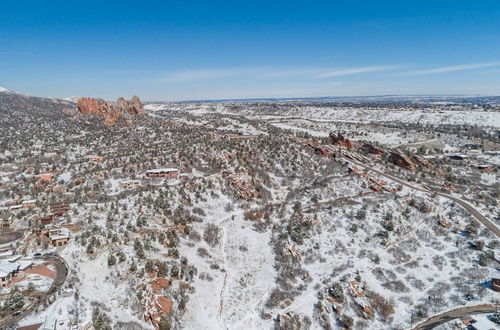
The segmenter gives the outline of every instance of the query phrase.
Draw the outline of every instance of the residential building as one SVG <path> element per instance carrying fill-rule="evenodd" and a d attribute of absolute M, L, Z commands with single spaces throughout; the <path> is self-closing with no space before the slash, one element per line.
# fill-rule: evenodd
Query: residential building
<path fill-rule="evenodd" d="M 179 170 L 175 168 L 164 168 L 160 169 L 156 169 L 150 170 L 145 173 L 145 176 L 149 178 L 177 178 L 179 174 Z"/>

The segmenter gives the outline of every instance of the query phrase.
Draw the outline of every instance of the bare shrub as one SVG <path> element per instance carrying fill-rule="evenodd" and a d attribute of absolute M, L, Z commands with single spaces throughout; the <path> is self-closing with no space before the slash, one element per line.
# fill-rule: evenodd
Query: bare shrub
<path fill-rule="evenodd" d="M 367 297 L 371 302 L 373 309 L 378 312 L 384 321 L 387 321 L 390 315 L 394 314 L 394 304 L 392 300 L 390 301 L 387 300 L 379 294 L 375 292 L 371 291 L 367 292 Z"/>
<path fill-rule="evenodd" d="M 213 247 L 217 246 L 220 242 L 220 228 L 217 226 L 213 224 L 208 224 L 204 231 L 203 238 L 207 243 L 209 246 Z"/>

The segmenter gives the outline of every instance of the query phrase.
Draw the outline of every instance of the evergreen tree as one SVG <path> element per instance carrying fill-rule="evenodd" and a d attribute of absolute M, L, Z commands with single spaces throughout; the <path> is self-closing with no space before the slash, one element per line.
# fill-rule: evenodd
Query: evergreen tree
<path fill-rule="evenodd" d="M 116 258 L 115 256 L 111 254 L 108 258 L 108 266 L 112 266 L 116 264 Z"/>
<path fill-rule="evenodd" d="M 23 295 L 19 292 L 15 290 L 11 291 L 5 302 L 3 306 L 4 310 L 13 310 L 18 309 L 24 306 L 25 302 Z"/>
<path fill-rule="evenodd" d="M 110 320 L 108 316 L 103 312 L 100 311 L 98 307 L 95 307 L 92 314 L 92 323 L 95 329 L 98 330 L 112 330 L 112 328 L 110 324 Z"/>
<path fill-rule="evenodd" d="M 167 276 L 168 274 L 168 268 L 166 262 L 160 262 L 158 266 L 158 276 L 163 277 Z"/>

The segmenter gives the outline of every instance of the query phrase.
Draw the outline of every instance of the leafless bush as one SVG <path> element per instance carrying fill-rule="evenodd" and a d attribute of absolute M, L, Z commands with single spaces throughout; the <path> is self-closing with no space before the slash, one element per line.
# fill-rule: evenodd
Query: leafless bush
<path fill-rule="evenodd" d="M 366 293 L 368 298 L 371 302 L 373 309 L 378 312 L 384 321 L 387 321 L 390 315 L 394 314 L 394 303 L 392 300 L 390 301 L 387 300 L 379 294 L 375 292 L 370 291 Z"/>
<path fill-rule="evenodd" d="M 213 224 L 208 224 L 204 231 L 203 238 L 207 243 L 209 246 L 213 247 L 217 246 L 220 242 L 220 228 L 217 226 Z"/>
<path fill-rule="evenodd" d="M 197 255 L 201 257 L 205 257 L 209 256 L 209 255 L 208 251 L 204 248 L 201 248 L 201 247 L 197 249 Z"/>

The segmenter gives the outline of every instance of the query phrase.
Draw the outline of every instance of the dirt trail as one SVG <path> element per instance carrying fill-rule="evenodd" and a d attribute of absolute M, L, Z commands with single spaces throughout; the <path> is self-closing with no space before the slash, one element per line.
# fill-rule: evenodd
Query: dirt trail
<path fill-rule="evenodd" d="M 221 290 L 220 289 L 219 306 L 218 317 L 217 317 L 222 328 L 227 330 L 228 328 L 225 323 L 224 314 L 223 316 L 224 308 L 224 294 L 226 289 L 228 276 L 229 276 L 229 272 L 227 268 L 226 262 L 227 256 L 225 252 L 226 234 L 226 230 L 222 224 L 233 217 L 231 216 L 219 222 L 219 227 L 221 228 L 222 234 L 220 246 L 220 249 L 222 253 L 223 259 L 223 267 L 225 271 L 223 283 Z"/>

